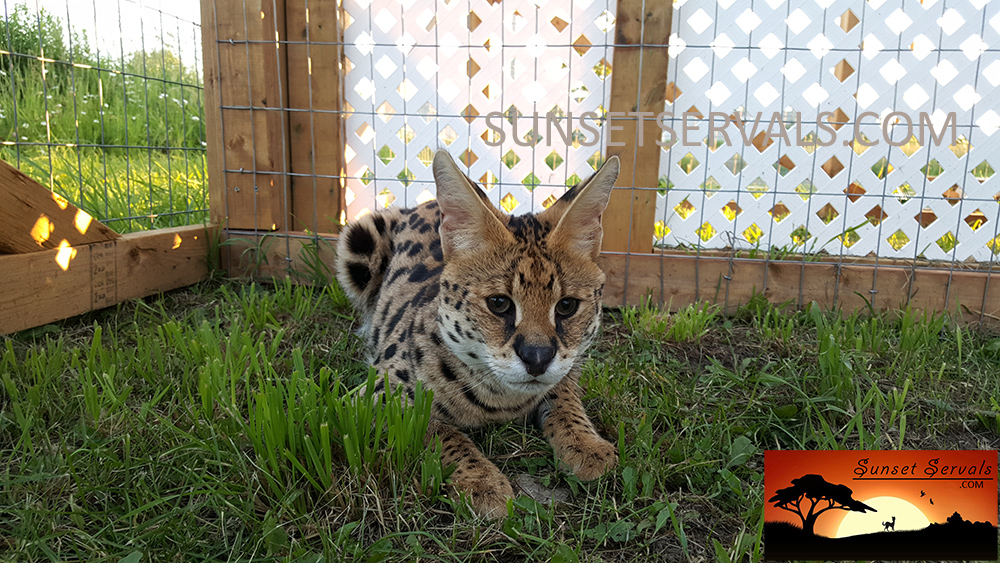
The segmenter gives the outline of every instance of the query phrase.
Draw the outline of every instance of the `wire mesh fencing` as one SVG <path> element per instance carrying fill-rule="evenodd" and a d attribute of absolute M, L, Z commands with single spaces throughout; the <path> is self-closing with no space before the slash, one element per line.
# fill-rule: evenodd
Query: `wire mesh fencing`
<path fill-rule="evenodd" d="M 4 21 L 0 34 L 0 157 L 120 233 L 200 223 L 208 218 L 208 209 L 200 21 L 196 3 L 186 10 L 160 2 L 128 0 L 4 0 Z"/>
<path fill-rule="evenodd" d="M 801 4 L 696 0 L 554 0 L 519 3 L 480 0 L 344 0 L 338 7 L 316 0 L 212 0 L 219 85 L 221 172 L 225 176 L 216 199 L 232 233 L 276 233 L 286 262 L 297 260 L 291 239 L 336 231 L 338 225 L 390 206 L 412 206 L 435 197 L 430 160 L 436 149 L 447 149 L 498 208 L 513 214 L 541 211 L 613 153 L 623 158 L 623 172 L 606 215 L 603 265 L 609 274 L 610 302 L 635 303 L 648 295 L 675 307 L 701 298 L 739 305 L 758 292 L 772 300 L 850 308 L 914 307 L 950 311 L 962 306 L 981 320 L 1000 315 L 1000 298 L 991 277 L 1000 248 L 1000 144 L 1000 2 L 984 0 L 908 3 L 879 0 L 818 0 Z"/>

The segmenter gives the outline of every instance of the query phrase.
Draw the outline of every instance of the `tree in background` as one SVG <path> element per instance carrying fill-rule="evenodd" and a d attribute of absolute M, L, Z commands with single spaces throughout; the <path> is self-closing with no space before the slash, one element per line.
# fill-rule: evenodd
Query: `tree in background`
<path fill-rule="evenodd" d="M 792 486 L 778 490 L 768 501 L 774 503 L 775 507 L 794 513 L 801 519 L 803 530 L 809 534 L 814 534 L 815 522 L 820 515 L 830 510 L 836 509 L 861 512 L 876 511 L 875 509 L 852 498 L 853 490 L 844 485 L 828 483 L 822 476 L 814 474 L 808 474 L 791 481 Z"/>

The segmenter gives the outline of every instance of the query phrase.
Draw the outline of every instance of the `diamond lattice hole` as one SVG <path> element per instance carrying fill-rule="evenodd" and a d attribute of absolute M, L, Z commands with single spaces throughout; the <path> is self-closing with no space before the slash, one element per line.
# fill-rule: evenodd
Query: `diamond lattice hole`
<path fill-rule="evenodd" d="M 470 78 L 474 77 L 481 69 L 480 65 L 473 59 L 469 58 L 467 62 L 467 76 Z"/>
<path fill-rule="evenodd" d="M 732 200 L 724 206 L 721 210 L 724 216 L 730 221 L 734 221 L 736 217 L 742 213 L 743 209 L 739 206 L 735 200 Z"/>
<path fill-rule="evenodd" d="M 783 177 L 793 170 L 796 166 L 794 162 L 786 155 L 783 155 L 774 165 L 775 169 L 778 170 L 779 174 Z"/>
<path fill-rule="evenodd" d="M 462 114 L 467 123 L 471 124 L 480 114 L 476 108 L 470 104 L 467 105 Z"/>
<path fill-rule="evenodd" d="M 828 203 L 815 213 L 822 220 L 824 224 L 829 224 L 839 216 L 839 212 L 829 203 Z"/>
<path fill-rule="evenodd" d="M 888 214 L 884 212 L 880 206 L 876 205 L 865 214 L 865 216 L 871 224 L 875 226 L 879 225 L 882 221 L 888 218 Z"/>
<path fill-rule="evenodd" d="M 383 122 L 387 122 L 394 116 L 395 112 L 395 108 L 386 101 L 381 104 L 377 109 L 377 113 L 379 117 Z"/>
<path fill-rule="evenodd" d="M 922 228 L 926 228 L 935 222 L 938 218 L 934 212 L 931 208 L 923 208 L 918 214 L 913 217 L 919 223 Z"/>
<path fill-rule="evenodd" d="M 950 231 L 946 233 L 935 242 L 943 252 L 950 252 L 957 246 L 958 242 L 957 237 Z"/>
<path fill-rule="evenodd" d="M 751 226 L 746 229 L 742 232 L 742 235 L 746 241 L 747 241 L 751 244 L 755 244 L 762 238 L 764 233 L 756 223 L 752 223 Z"/>
<path fill-rule="evenodd" d="M 607 58 L 603 58 L 592 69 L 595 74 L 602 80 L 606 79 L 612 73 L 612 68 L 610 64 L 606 59 Z"/>
<path fill-rule="evenodd" d="M 899 147 L 902 152 L 908 157 L 910 157 L 922 148 L 918 140 L 915 136 L 911 136 L 908 142 L 904 144 Z"/>
<path fill-rule="evenodd" d="M 525 186 L 528 191 L 531 192 L 541 184 L 541 181 L 533 172 L 528 174 L 525 178 L 523 178 L 521 183 Z"/>
<path fill-rule="evenodd" d="M 857 155 L 861 155 L 871 147 L 871 141 L 866 135 L 862 134 L 860 139 L 854 138 L 851 142 L 852 148 Z"/>
<path fill-rule="evenodd" d="M 396 136 L 405 144 L 409 144 L 416 136 L 416 132 L 408 124 L 404 124 L 397 132 Z"/>
<path fill-rule="evenodd" d="M 473 11 L 470 11 L 468 17 L 467 22 L 467 26 L 470 32 L 474 32 L 478 28 L 482 22 L 481 18 Z"/>
<path fill-rule="evenodd" d="M 807 230 L 805 226 L 798 226 L 790 235 L 794 246 L 801 246 L 805 244 L 808 240 L 812 238 L 812 234 Z"/>
<path fill-rule="evenodd" d="M 681 169 L 686 173 L 689 174 L 695 170 L 699 165 L 699 161 L 695 158 L 691 152 L 689 152 L 683 157 L 678 164 Z"/>
<path fill-rule="evenodd" d="M 942 196 L 953 206 L 959 203 L 963 196 L 963 192 L 962 188 L 955 184 L 942 193 Z"/>
<path fill-rule="evenodd" d="M 982 184 L 994 176 L 995 172 L 988 161 L 985 160 L 977 165 L 972 171 L 973 176 Z"/>
<path fill-rule="evenodd" d="M 986 215 L 979 209 L 977 209 L 971 213 L 964 220 L 974 232 L 977 230 L 988 222 Z"/>
<path fill-rule="evenodd" d="M 848 230 L 838 237 L 841 241 L 845 247 L 849 248 L 861 240 L 861 237 L 853 230 Z"/>
<path fill-rule="evenodd" d="M 557 153 L 553 150 L 545 159 L 545 164 L 553 171 L 563 163 L 564 159 Z"/>
<path fill-rule="evenodd" d="M 894 250 L 898 251 L 905 247 L 910 240 L 906 234 L 900 229 L 891 235 L 886 239 L 888 243 Z"/>
<path fill-rule="evenodd" d="M 512 194 L 509 193 L 501 199 L 500 202 L 501 207 L 509 214 L 512 213 L 519 203 L 516 199 Z"/>
<path fill-rule="evenodd" d="M 866 191 L 859 183 L 855 182 L 849 185 L 844 191 L 845 194 L 848 194 L 848 198 L 852 203 L 857 201 L 860 197 L 866 193 Z"/>
<path fill-rule="evenodd" d="M 387 165 L 396 157 L 395 153 L 387 146 L 389 145 L 384 145 L 378 152 L 378 157 L 383 163 Z"/>
<path fill-rule="evenodd" d="M 488 192 L 492 190 L 498 183 L 498 179 L 491 171 L 487 171 L 480 177 L 479 182 L 483 189 Z"/>
<path fill-rule="evenodd" d="M 370 184 L 374 178 L 374 174 L 370 168 L 366 165 L 359 171 L 358 176 L 361 182 L 366 186 Z"/>
<path fill-rule="evenodd" d="M 844 126 L 850 119 L 848 115 L 841 109 L 837 108 L 833 113 L 833 115 L 828 117 L 827 121 L 832 124 L 835 130 L 838 130 Z"/>
<path fill-rule="evenodd" d="M 666 102 L 671 105 L 683 94 L 682 90 L 676 86 L 675 82 L 670 82 L 666 88 Z"/>
<path fill-rule="evenodd" d="M 835 177 L 836 175 L 844 169 L 844 165 L 834 156 L 833 156 L 822 165 L 821 167 L 827 175 L 831 178 Z"/>
<path fill-rule="evenodd" d="M 921 168 L 921 172 L 924 174 L 928 181 L 933 181 L 944 172 L 943 167 L 937 159 L 932 159 L 928 164 Z"/>
<path fill-rule="evenodd" d="M 388 188 L 384 188 L 376 197 L 376 201 L 378 205 L 382 208 L 387 208 L 392 205 L 396 198 L 395 197 Z"/>
<path fill-rule="evenodd" d="M 654 236 L 657 241 L 662 241 L 672 230 L 662 221 L 657 221 L 654 225 Z"/>
<path fill-rule="evenodd" d="M 973 148 L 966 137 L 964 135 L 960 135 L 956 140 L 955 144 L 949 145 L 949 148 L 958 159 L 964 157 L 967 152 Z"/>
<path fill-rule="evenodd" d="M 426 102 L 416 111 L 426 123 L 430 123 L 436 114 L 436 108 L 428 102 Z"/>
<path fill-rule="evenodd" d="M 775 222 L 779 223 L 783 220 L 790 215 L 790 211 L 787 207 L 783 202 L 779 202 L 767 212 L 772 217 Z"/>
<path fill-rule="evenodd" d="M 894 168 L 884 156 L 871 167 L 872 172 L 878 179 L 882 179 L 893 172 Z"/>
<path fill-rule="evenodd" d="M 696 231 L 696 233 L 703 242 L 708 242 L 715 236 L 717 232 L 715 228 L 709 223 L 705 221 Z"/>
<path fill-rule="evenodd" d="M 356 134 L 362 142 L 366 144 L 374 138 L 375 134 L 374 130 L 368 123 L 364 123 L 356 130 Z"/>
<path fill-rule="evenodd" d="M 500 133 L 495 130 L 487 128 L 480 136 L 482 139 L 488 143 L 493 143 L 494 147 L 498 145 L 500 141 Z"/>
<path fill-rule="evenodd" d="M 892 192 L 892 195 L 896 196 L 900 203 L 906 203 L 911 198 L 916 195 L 916 190 L 908 183 L 904 182 Z"/>
<path fill-rule="evenodd" d="M 466 167 L 470 167 L 478 161 L 478 156 L 470 149 L 465 150 L 459 158 Z"/>
<path fill-rule="evenodd" d="M 689 202 L 687 198 L 686 198 L 672 208 L 682 220 L 686 220 L 696 209 L 694 205 Z"/>
<path fill-rule="evenodd" d="M 764 195 L 769 190 L 769 186 L 763 181 L 761 177 L 758 177 L 748 185 L 746 189 L 756 199 L 758 199 Z"/>
<path fill-rule="evenodd" d="M 426 167 L 429 167 L 432 163 L 434 154 L 431 148 L 426 145 L 417 155 L 418 160 Z"/>
<path fill-rule="evenodd" d="M 747 165 L 746 161 L 742 157 L 738 152 L 725 162 L 726 168 L 734 175 L 739 174 Z"/>
<path fill-rule="evenodd" d="M 584 35 L 580 35 L 573 43 L 573 47 L 576 52 L 581 56 L 585 55 L 591 48 L 592 44 Z"/>
<path fill-rule="evenodd" d="M 449 146 L 457 140 L 458 136 L 457 132 L 449 125 L 448 125 L 443 128 L 439 134 L 439 138 L 445 145 Z"/>
<path fill-rule="evenodd" d="M 715 193 L 721 189 L 721 185 L 715 180 L 713 176 L 709 176 L 704 183 L 699 186 L 706 194 L 706 198 L 711 198 Z"/>
<path fill-rule="evenodd" d="M 550 21 L 551 24 L 558 32 L 562 32 L 566 27 L 570 24 L 557 16 L 554 16 Z"/>
<path fill-rule="evenodd" d="M 761 153 L 775 142 L 764 132 L 762 132 L 753 138 L 752 145 Z"/>
<path fill-rule="evenodd" d="M 854 13 L 849 9 L 848 9 L 838 18 L 839 20 L 838 24 L 845 33 L 849 32 L 861 22 Z"/>
<path fill-rule="evenodd" d="M 519 156 L 511 149 L 504 156 L 502 160 L 505 165 L 510 169 L 517 165 L 521 160 Z"/>
<path fill-rule="evenodd" d="M 1000 254 L 1000 234 L 987 242 L 987 246 L 995 256 L 996 255 Z"/>
<path fill-rule="evenodd" d="M 811 195 L 817 192 L 817 189 L 815 185 L 812 181 L 807 179 L 794 188 L 794 191 L 799 194 L 803 201 L 807 201 L 810 199 Z"/>
<path fill-rule="evenodd" d="M 844 58 L 834 67 L 833 72 L 834 76 L 841 82 L 843 82 L 849 78 L 854 72 L 854 69 Z"/>
<path fill-rule="evenodd" d="M 408 187 L 416 178 L 415 174 L 408 170 L 405 166 L 402 171 L 396 177 L 400 180 L 404 187 Z"/>
<path fill-rule="evenodd" d="M 550 207 L 559 199 L 554 196 L 555 195 L 550 194 L 542 203 L 542 208 L 546 209 Z"/>
<path fill-rule="evenodd" d="M 418 92 L 417 88 L 408 78 L 404 78 L 397 89 L 397 93 L 406 101 L 408 101 Z"/>

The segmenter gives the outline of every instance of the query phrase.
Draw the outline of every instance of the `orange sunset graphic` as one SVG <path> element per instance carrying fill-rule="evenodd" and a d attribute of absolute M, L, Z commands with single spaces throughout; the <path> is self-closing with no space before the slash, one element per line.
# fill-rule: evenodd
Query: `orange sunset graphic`
<path fill-rule="evenodd" d="M 997 453 L 994 449 L 964 451 L 766 451 L 765 459 L 765 559 L 852 559 L 875 558 L 902 559 L 997 559 Z"/>

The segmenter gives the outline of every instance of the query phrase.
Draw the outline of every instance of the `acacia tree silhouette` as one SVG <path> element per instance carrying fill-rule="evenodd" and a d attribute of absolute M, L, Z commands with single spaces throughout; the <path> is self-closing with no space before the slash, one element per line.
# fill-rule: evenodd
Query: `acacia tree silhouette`
<path fill-rule="evenodd" d="M 815 474 L 808 474 L 790 481 L 793 486 L 777 490 L 775 495 L 770 498 L 767 502 L 774 502 L 775 507 L 791 512 L 799 516 L 802 521 L 804 532 L 814 535 L 814 527 L 818 516 L 832 509 L 855 511 L 864 513 L 868 511 L 877 512 L 874 508 L 852 498 L 853 490 L 844 485 L 828 483 L 822 476 Z M 809 501 L 807 509 L 803 504 L 804 499 Z M 827 506 L 820 506 L 825 502 Z"/>

